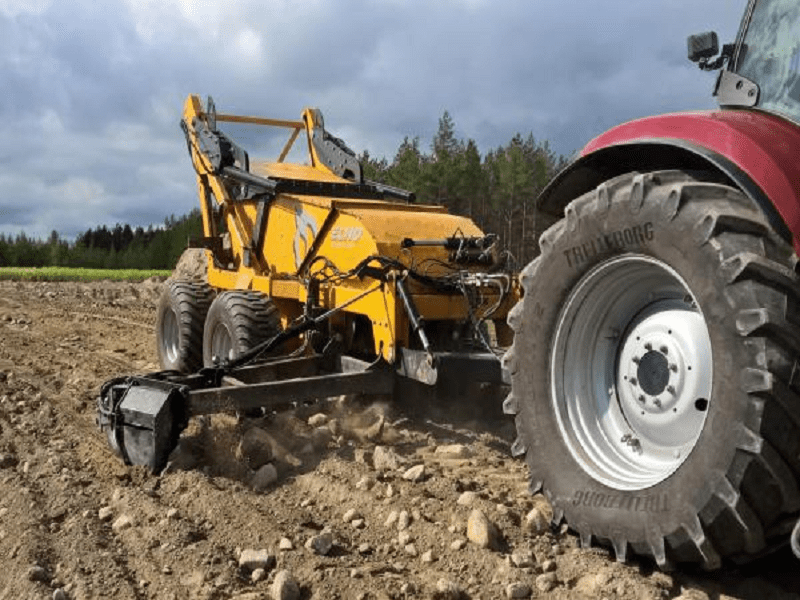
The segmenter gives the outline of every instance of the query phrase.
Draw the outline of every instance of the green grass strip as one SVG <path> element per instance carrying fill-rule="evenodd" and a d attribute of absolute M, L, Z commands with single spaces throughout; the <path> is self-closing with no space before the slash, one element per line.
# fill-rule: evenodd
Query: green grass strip
<path fill-rule="evenodd" d="M 168 270 L 109 269 L 90 269 L 66 267 L 0 267 L 0 280 L 27 281 L 71 281 L 86 282 L 106 280 L 118 281 L 139 282 L 154 276 L 169 276 L 172 272 Z"/>

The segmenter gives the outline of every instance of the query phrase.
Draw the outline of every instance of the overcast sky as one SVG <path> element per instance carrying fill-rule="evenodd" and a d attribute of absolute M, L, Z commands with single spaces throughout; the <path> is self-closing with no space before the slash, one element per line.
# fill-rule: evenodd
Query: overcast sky
<path fill-rule="evenodd" d="M 0 0 L 0 232 L 46 237 L 55 229 L 68 238 L 97 225 L 161 223 L 168 214 L 182 215 L 197 205 L 194 178 L 178 122 L 186 94 L 213 95 L 219 111 L 297 119 L 305 105 L 322 109 L 327 128 L 354 149 L 391 159 L 404 136 L 418 136 L 426 151 L 444 109 L 451 113 L 458 137 L 475 139 L 482 153 L 508 142 L 516 132 L 548 140 L 557 152 L 570 155 L 594 136 L 620 122 L 656 113 L 715 107 L 710 91 L 714 75 L 701 72 L 686 59 L 686 35 L 716 29 L 722 43 L 733 40 L 746 0 L 377 0 L 228 0 Z M 283 140 L 245 137 L 238 131 L 232 132 L 252 154 L 279 149 Z"/>

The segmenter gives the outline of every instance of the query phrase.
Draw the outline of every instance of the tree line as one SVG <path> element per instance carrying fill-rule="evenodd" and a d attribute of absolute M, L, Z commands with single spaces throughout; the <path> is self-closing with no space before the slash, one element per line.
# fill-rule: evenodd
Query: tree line
<path fill-rule="evenodd" d="M 539 253 L 538 236 L 553 222 L 536 210 L 535 199 L 556 173 L 566 166 L 568 160 L 551 149 L 548 141 L 538 141 L 531 132 L 527 136 L 517 133 L 506 145 L 490 150 L 482 157 L 475 141 L 459 139 L 455 133 L 455 123 L 446 110 L 439 120 L 437 131 L 431 142 L 429 152 L 423 152 L 418 137 L 404 139 L 391 162 L 383 158 L 374 160 L 366 150 L 360 157 L 365 178 L 416 192 L 416 202 L 445 205 L 452 213 L 470 217 L 484 231 L 498 234 L 502 248 L 512 253 L 521 268 Z"/>
<path fill-rule="evenodd" d="M 191 238 L 203 236 L 200 208 L 195 208 L 186 215 L 177 218 L 173 215 L 166 218 L 162 227 L 134 228 L 127 224 L 123 225 L 118 223 L 110 229 L 105 225 L 90 229 L 81 234 L 71 243 L 61 238 L 58 232 L 53 231 L 47 240 L 31 239 L 22 232 L 13 237 L 0 234 L 0 266 L 12 266 L 29 267 L 52 266 L 119 269 L 172 269 Z"/>
<path fill-rule="evenodd" d="M 555 174 L 567 164 L 567 159 L 553 151 L 547 141 L 537 141 L 531 133 L 525 136 L 518 133 L 505 145 L 490 150 L 482 156 L 475 141 L 457 138 L 453 118 L 446 110 L 440 119 L 428 152 L 422 149 L 418 137 L 404 138 L 392 160 L 373 158 L 366 149 L 359 157 L 365 178 L 416 192 L 416 203 L 445 205 L 452 213 L 471 217 L 482 230 L 498 234 L 501 247 L 511 253 L 521 267 L 538 254 L 538 237 L 551 222 L 537 212 L 534 200 Z M 117 224 L 113 227 L 102 226 L 87 230 L 70 243 L 53 230 L 48 240 L 34 240 L 21 233 L 13 237 L 0 235 L 0 266 L 58 266 L 98 268 L 172 269 L 186 245 L 189 238 L 202 236 L 201 211 L 197 208 L 178 218 L 173 215 L 165 219 L 163 227 L 133 228 L 127 224 Z"/>

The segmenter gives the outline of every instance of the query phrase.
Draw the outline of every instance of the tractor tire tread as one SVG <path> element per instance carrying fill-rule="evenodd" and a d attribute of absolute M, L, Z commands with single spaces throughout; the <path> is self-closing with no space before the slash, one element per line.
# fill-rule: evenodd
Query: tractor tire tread
<path fill-rule="evenodd" d="M 532 391 L 520 389 L 525 380 L 517 376 L 519 357 L 528 357 L 525 318 L 541 299 L 536 293 L 541 268 L 582 227 L 585 220 L 604 216 L 615 203 L 626 203 L 632 212 L 658 209 L 664 221 L 693 219 L 692 242 L 697 246 L 709 245 L 717 253 L 719 268 L 729 283 L 724 291 L 740 338 L 752 349 L 752 366 L 742 374 L 741 389 L 748 394 L 747 422 L 737 423 L 739 439 L 727 472 L 708 473 L 713 482 L 713 492 L 696 514 L 673 531 L 655 531 L 633 544 L 637 551 L 650 555 L 662 566 L 676 562 L 701 562 L 705 568 L 717 568 L 723 557 L 752 554 L 761 551 L 767 543 L 764 532 L 773 524 L 800 509 L 800 398 L 794 390 L 793 371 L 800 353 L 800 284 L 795 269 L 797 260 L 790 246 L 773 232 L 761 212 L 739 191 L 718 183 L 705 183 L 677 170 L 657 173 L 623 175 L 572 201 L 565 210 L 565 217 L 543 233 L 540 242 L 542 254 L 524 268 L 520 276 L 525 295 L 518 305 L 510 312 L 508 322 L 517 335 L 504 360 L 515 384 L 503 406 L 505 413 L 515 414 L 518 436 L 513 452 L 523 454 L 533 437 L 523 398 L 533 397 Z M 595 536 L 612 545 L 620 561 L 624 559 L 630 542 L 621 532 L 596 529 L 585 523 L 571 523 L 586 544 Z M 549 492 L 549 482 L 538 472 L 530 451 L 526 456 L 531 470 L 531 488 L 544 490 L 558 511 L 562 506 Z"/>

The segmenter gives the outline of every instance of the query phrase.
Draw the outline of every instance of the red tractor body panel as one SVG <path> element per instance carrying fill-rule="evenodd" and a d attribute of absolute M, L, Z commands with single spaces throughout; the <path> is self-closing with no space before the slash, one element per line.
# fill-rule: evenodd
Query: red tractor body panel
<path fill-rule="evenodd" d="M 726 158 L 749 176 L 774 206 L 792 233 L 794 247 L 800 254 L 800 128 L 785 119 L 759 111 L 727 109 L 722 110 L 669 114 L 641 119 L 622 124 L 602 134 L 587 144 L 581 152 L 581 157 L 586 157 L 598 151 L 614 146 L 639 142 L 651 142 L 659 140 L 674 140 L 695 145 Z"/>

